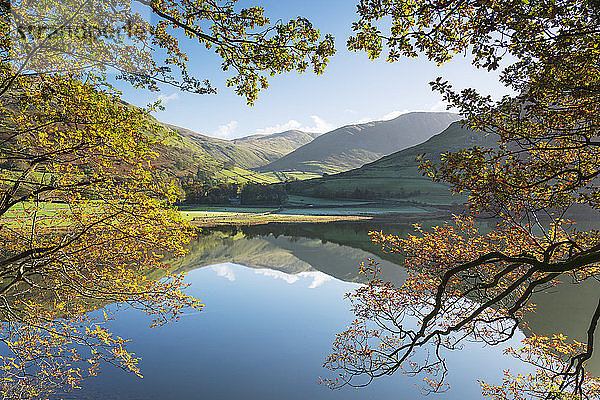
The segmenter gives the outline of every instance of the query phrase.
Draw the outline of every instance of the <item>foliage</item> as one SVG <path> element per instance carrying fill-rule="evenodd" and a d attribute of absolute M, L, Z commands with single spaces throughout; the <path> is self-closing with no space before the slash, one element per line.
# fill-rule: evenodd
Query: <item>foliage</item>
<path fill-rule="evenodd" d="M 238 74 L 228 79 L 227 85 L 234 87 L 238 94 L 246 97 L 250 105 L 257 97 L 258 91 L 269 86 L 264 72 L 272 76 L 278 73 L 294 71 L 304 72 L 311 64 L 315 73 L 322 73 L 328 61 L 327 57 L 333 55 L 333 37 L 328 35 L 321 42 L 319 33 L 307 19 L 300 17 L 285 24 L 281 23 L 263 30 L 270 22 L 261 7 L 252 7 L 236 12 L 234 8 L 235 0 L 226 2 L 222 6 L 218 2 L 201 0 L 165 1 L 135 0 L 152 8 L 153 13 L 162 18 L 152 30 L 157 42 L 165 44 L 171 58 L 165 59 L 165 65 L 174 64 L 179 66 L 183 58 L 174 38 L 166 33 L 169 28 L 182 28 L 187 36 L 196 40 L 208 49 L 212 49 L 223 59 L 222 68 L 225 71 L 232 69 Z"/>
<path fill-rule="evenodd" d="M 311 64 L 315 73 L 322 73 L 333 51 L 333 37 L 327 35 L 321 42 L 319 33 L 310 22 L 302 18 L 269 26 L 270 21 L 259 6 L 236 10 L 236 1 L 218 2 L 202 0 L 163 1 L 131 0 L 96 0 L 55 2 L 40 2 L 33 0 L 12 1 L 3 18 L 3 62 L 11 64 L 3 67 L 3 72 L 8 75 L 1 93 L 7 91 L 6 87 L 24 71 L 47 74 L 60 73 L 67 71 L 105 72 L 115 70 L 119 72 L 117 78 L 128 81 L 136 88 L 144 87 L 157 90 L 161 84 L 200 94 L 212 93 L 216 91 L 208 81 L 200 81 L 189 74 L 187 67 L 188 56 L 182 50 L 174 34 L 181 31 L 186 37 L 215 52 L 223 60 L 222 69 L 235 71 L 235 75 L 229 78 L 227 84 L 231 86 L 251 104 L 255 101 L 259 90 L 268 86 L 266 75 L 293 71 L 304 72 Z M 156 23 L 150 24 L 131 5 L 143 6 L 150 10 Z M 160 53 L 165 59 L 158 60 Z"/>
<path fill-rule="evenodd" d="M 471 217 L 459 217 L 445 225 L 404 238 L 374 233 L 374 239 L 392 252 L 406 252 L 409 277 L 405 284 L 396 288 L 374 278 L 371 284 L 352 295 L 358 320 L 335 340 L 334 351 L 325 364 L 346 373 L 341 381 L 330 382 L 333 386 L 368 383 L 371 379 L 400 370 L 412 374 L 427 374 L 426 387 L 431 390 L 443 390 L 446 367 L 442 349 L 458 349 L 464 340 L 477 340 L 492 344 L 503 343 L 514 336 L 524 312 L 533 307 L 530 300 L 532 293 L 557 283 L 560 276 L 568 275 L 576 282 L 598 278 L 600 239 L 597 231 L 580 231 L 563 217 L 574 207 L 583 205 L 595 216 L 599 205 L 598 164 L 600 54 L 599 5 L 596 1 L 460 1 L 362 0 L 358 7 L 360 20 L 353 25 L 356 34 L 347 42 L 350 49 L 366 51 L 372 59 L 387 51 L 388 61 L 424 54 L 437 63 L 447 62 L 454 54 L 470 53 L 475 67 L 499 72 L 499 80 L 515 93 L 496 101 L 469 88 L 457 93 L 450 84 L 439 77 L 431 86 L 466 117 L 466 125 L 483 135 L 498 134 L 498 146 L 477 147 L 444 154 L 440 163 L 424 160 L 422 170 L 437 182 L 449 182 L 455 192 L 467 194 L 471 213 L 484 212 L 496 218 L 499 226 L 487 234 L 478 231 Z M 522 349 L 511 349 L 510 353 L 539 368 L 533 375 L 521 376 L 508 373 L 502 386 L 483 384 L 484 394 L 498 399 L 553 398 L 597 398 L 599 382 L 586 372 L 586 363 L 592 355 L 600 304 L 591 318 L 584 343 L 575 343 L 562 336 L 549 338 L 535 336 L 526 340 Z M 384 35 L 378 27 L 384 18 L 392 18 L 389 33 Z"/>
<path fill-rule="evenodd" d="M 87 374 L 95 374 L 102 360 L 137 373 L 137 358 L 125 350 L 124 341 L 102 328 L 102 321 L 94 321 L 88 313 L 109 303 L 121 303 L 142 309 L 155 316 L 157 323 L 163 323 L 177 316 L 182 308 L 190 306 L 200 308 L 198 301 L 182 293 L 184 285 L 178 275 L 158 282 L 146 276 L 157 268 L 166 272 L 163 254 L 181 255 L 191 232 L 168 204 L 175 200 L 177 193 L 172 185 L 156 178 L 149 164 L 153 157 L 150 147 L 152 141 L 146 133 L 152 129 L 144 112 L 118 104 L 115 98 L 94 89 L 91 85 L 67 78 L 45 76 L 19 81 L 3 97 L 4 103 L 1 156 L 2 160 L 18 160 L 23 168 L 3 168 L 1 172 L 2 193 L 0 210 L 2 217 L 1 241 L 2 317 L 2 339 L 9 352 L 2 357 L 4 374 L 2 393 L 5 398 L 37 398 L 65 383 L 75 387 L 79 379 Z M 48 91 L 54 94 L 49 98 L 39 95 Z M 60 207 L 48 209 L 48 204 L 59 204 Z"/>
<path fill-rule="evenodd" d="M 244 184 L 240 192 L 240 202 L 244 205 L 282 205 L 287 199 L 287 194 L 284 188 L 280 185 L 252 184 Z"/>
<path fill-rule="evenodd" d="M 235 203 L 245 205 L 280 205 L 285 202 L 287 198 L 287 194 L 282 186 L 256 183 L 247 183 L 240 185 L 232 183 L 205 183 L 193 182 L 184 186 L 185 196 L 185 203 L 190 204 L 201 204 L 222 205 Z"/>
<path fill-rule="evenodd" d="M 184 185 L 185 197 L 185 203 L 190 204 L 230 204 L 231 200 L 238 197 L 239 189 L 239 185 L 231 183 L 219 183 L 215 184 L 207 183 L 191 183 L 185 186 Z"/>

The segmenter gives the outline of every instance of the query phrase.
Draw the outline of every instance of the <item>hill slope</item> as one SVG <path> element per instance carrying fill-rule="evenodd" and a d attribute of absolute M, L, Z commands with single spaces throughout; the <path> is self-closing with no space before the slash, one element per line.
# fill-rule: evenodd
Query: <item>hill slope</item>
<path fill-rule="evenodd" d="M 319 133 L 305 132 L 297 130 L 290 130 L 284 132 L 267 135 L 254 135 L 232 140 L 234 144 L 251 150 L 257 155 L 270 163 L 292 152 L 298 148 L 310 142 L 322 134 Z"/>
<path fill-rule="evenodd" d="M 445 112 L 415 112 L 402 115 L 392 120 L 372 122 L 364 124 L 346 126 L 324 134 L 274 162 L 259 168 L 260 172 L 279 171 L 303 171 L 315 173 L 335 173 L 356 168 L 397 151 L 413 146 L 426 140 L 445 129 L 452 123 L 459 119 L 458 115 Z"/>
<path fill-rule="evenodd" d="M 399 199 L 417 201 L 432 204 L 449 204 L 462 202 L 462 198 L 452 196 L 447 186 L 432 182 L 420 173 L 416 159 L 418 155 L 425 154 L 424 158 L 436 162 L 440 161 L 442 153 L 451 152 L 474 146 L 491 147 L 497 145 L 495 135 L 486 135 L 462 128 L 461 122 L 454 122 L 447 129 L 423 143 L 392 154 L 357 169 L 321 178 L 289 183 L 285 186 L 289 193 L 306 196 L 316 197 L 347 198 L 373 197 Z"/>
<path fill-rule="evenodd" d="M 254 152 L 240 150 L 230 142 L 206 137 L 194 138 L 195 133 L 158 122 L 164 128 L 166 136 L 166 144 L 155 144 L 155 150 L 159 157 L 152 164 L 160 171 L 162 175 L 177 180 L 181 183 L 195 179 L 204 180 L 213 180 L 221 182 L 243 183 L 247 182 L 264 183 L 275 183 L 281 181 L 274 176 L 269 176 L 238 166 L 240 162 L 234 162 L 240 160 L 240 154 L 254 159 Z"/>
<path fill-rule="evenodd" d="M 297 131 L 289 131 L 268 135 L 255 135 L 243 138 L 232 140 L 227 140 L 210 137 L 202 135 L 190 130 L 172 125 L 167 125 L 168 127 L 188 141 L 194 143 L 195 147 L 200 149 L 219 161 L 226 162 L 245 169 L 260 167 L 276 160 L 313 140 L 320 134 Z"/>

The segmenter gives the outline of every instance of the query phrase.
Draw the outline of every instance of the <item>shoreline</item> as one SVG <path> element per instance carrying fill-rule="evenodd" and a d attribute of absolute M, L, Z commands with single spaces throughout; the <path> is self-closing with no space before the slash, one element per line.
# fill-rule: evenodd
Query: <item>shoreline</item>
<path fill-rule="evenodd" d="M 210 228 L 228 226 L 251 226 L 273 224 L 299 224 L 322 223 L 343 223 L 347 222 L 360 223 L 380 223 L 413 222 L 436 219 L 445 219 L 453 214 L 447 210 L 438 210 L 422 213 L 387 213 L 356 215 L 317 215 L 295 214 L 282 214 L 270 212 L 258 213 L 220 213 L 216 215 L 188 216 L 187 219 L 192 226 L 200 228 Z"/>
<path fill-rule="evenodd" d="M 272 223 L 318 223 L 341 222 L 365 222 L 374 220 L 375 216 L 343 216 L 305 215 L 271 214 L 264 214 L 251 214 L 250 215 L 236 214 L 224 216 L 219 216 L 195 217 L 189 221 L 192 226 L 203 228 L 238 225 L 237 226 L 265 225 Z"/>

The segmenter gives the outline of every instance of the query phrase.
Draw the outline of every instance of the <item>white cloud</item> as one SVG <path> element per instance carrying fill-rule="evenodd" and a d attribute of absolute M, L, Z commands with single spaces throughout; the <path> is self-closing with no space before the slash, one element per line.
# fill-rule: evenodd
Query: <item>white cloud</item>
<path fill-rule="evenodd" d="M 256 130 L 255 134 L 270 134 L 277 133 L 289 130 L 299 129 L 302 125 L 301 123 L 295 120 L 290 120 L 283 124 L 279 124 L 272 126 Z"/>
<path fill-rule="evenodd" d="M 164 105 L 171 101 L 180 99 L 179 98 L 179 94 L 177 93 L 173 93 L 169 95 L 161 94 L 158 96 L 157 100 L 161 101 L 163 105 Z"/>
<path fill-rule="evenodd" d="M 333 125 L 327 122 L 323 119 L 318 116 L 314 115 L 310 117 L 313 121 L 314 125 L 314 127 L 306 127 L 300 130 L 304 130 L 308 132 L 323 133 L 330 131 L 334 128 Z"/>
<path fill-rule="evenodd" d="M 396 110 L 389 112 L 382 116 L 373 118 L 374 117 L 365 117 L 360 119 L 355 122 L 355 124 L 362 124 L 377 121 L 381 121 L 390 120 L 398 117 L 401 115 L 411 112 L 411 110 L 405 109 L 401 111 L 400 110 Z"/>
<path fill-rule="evenodd" d="M 312 124 L 303 124 L 296 120 L 290 120 L 285 123 L 259 129 L 256 130 L 255 134 L 270 134 L 282 132 L 289 130 L 298 130 L 307 132 L 324 133 L 331 130 L 335 127 L 326 121 L 322 118 L 316 115 L 309 116 L 312 120 Z"/>
<path fill-rule="evenodd" d="M 369 117 L 362 118 L 353 123 L 355 124 L 363 124 L 376 121 L 380 121 L 391 120 L 396 118 L 402 115 L 412 112 L 432 112 L 447 111 L 446 105 L 449 104 L 442 100 L 441 100 L 434 104 L 430 107 L 424 110 L 410 110 L 406 109 L 402 110 L 395 110 L 388 113 L 382 116 L 377 118 Z"/>
<path fill-rule="evenodd" d="M 230 121 L 230 122 L 224 125 L 219 126 L 213 133 L 213 136 L 216 137 L 224 139 L 229 139 L 233 138 L 238 126 L 238 122 L 236 121 Z"/>
<path fill-rule="evenodd" d="M 313 289 L 318 287 L 322 285 L 326 282 L 334 279 L 333 278 L 333 277 L 319 271 L 315 271 L 311 272 L 303 272 L 299 274 L 297 276 L 310 278 L 312 279 L 312 283 L 310 284 L 309 289 Z"/>
<path fill-rule="evenodd" d="M 218 276 L 223 277 L 229 280 L 230 281 L 235 281 L 236 277 L 234 272 L 230 266 L 226 264 L 219 264 L 211 267 L 213 271 L 215 271 L 216 272 Z"/>
<path fill-rule="evenodd" d="M 274 279 L 279 279 L 283 280 L 289 284 L 296 283 L 299 279 L 299 277 L 295 275 L 286 274 L 286 273 L 280 271 L 268 269 L 259 269 L 255 271 L 255 273 L 266 276 L 276 278 Z"/>
<path fill-rule="evenodd" d="M 410 112 L 410 110 L 405 109 L 401 111 L 397 110 L 390 112 L 381 117 L 381 120 L 389 120 L 394 119 L 400 116 L 401 115 L 406 114 Z"/>
<path fill-rule="evenodd" d="M 377 120 L 375 119 L 366 117 L 364 118 L 357 120 L 359 121 L 354 122 L 354 124 L 362 124 L 370 122 Z"/>
<path fill-rule="evenodd" d="M 448 111 L 447 107 L 449 103 L 443 100 L 440 100 L 432 106 L 430 107 L 429 111 Z"/>
<path fill-rule="evenodd" d="M 267 269 L 257 269 L 255 273 L 277 279 L 281 279 L 289 284 L 293 284 L 297 282 L 301 279 L 309 279 L 313 281 L 309 284 L 309 289 L 318 288 L 326 282 L 332 280 L 333 278 L 319 271 L 302 272 L 294 275 L 285 273 L 280 271 Z"/>

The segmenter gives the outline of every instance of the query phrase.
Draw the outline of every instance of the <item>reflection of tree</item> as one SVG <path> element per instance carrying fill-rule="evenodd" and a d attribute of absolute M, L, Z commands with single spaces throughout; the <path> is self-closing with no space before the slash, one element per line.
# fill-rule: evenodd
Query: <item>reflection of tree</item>
<path fill-rule="evenodd" d="M 390 61 L 420 53 L 441 64 L 457 53 L 471 51 L 475 67 L 501 71 L 498 79 L 514 93 L 495 101 L 471 88 L 458 92 L 440 78 L 431 85 L 464 115 L 468 126 L 482 133 L 493 132 L 499 135 L 497 148 L 475 147 L 444 155 L 439 165 L 423 160 L 422 169 L 435 180 L 450 183 L 455 191 L 468 193 L 471 213 L 489 212 L 501 222 L 488 233 L 477 230 L 471 217 L 456 217 L 454 221 L 402 239 L 392 235 L 374 234 L 374 239 L 391 251 L 405 253 L 410 279 L 398 288 L 375 279 L 368 287 L 359 289 L 353 296 L 358 321 L 338 337 L 326 365 L 348 373 L 332 385 L 360 383 L 354 379 L 360 375 L 369 380 L 399 370 L 412 374 L 428 374 L 427 387 L 432 390 L 443 389 L 446 367 L 441 350 L 459 348 L 464 340 L 478 340 L 495 346 L 513 337 L 524 314 L 532 309 L 531 298 L 535 292 L 557 283 L 563 273 L 576 283 L 597 278 L 600 259 L 600 237 L 595 230 L 578 231 L 563 217 L 570 208 L 583 204 L 596 210 L 600 204 L 598 135 L 599 129 L 600 33 L 598 29 L 598 3 L 594 1 L 444 1 L 362 1 L 358 8 L 359 20 L 354 26 L 356 35 L 348 41 L 349 48 L 366 51 L 373 59 L 386 49 Z M 511 350 L 513 355 L 539 368 L 529 376 L 508 375 L 501 386 L 483 385 L 484 394 L 497 398 L 596 398 L 600 393 L 600 384 L 585 371 L 593 351 L 600 306 L 595 298 L 583 343 L 570 341 L 560 335 L 551 337 L 529 336 L 521 349 Z M 378 23 L 387 16 L 392 20 L 390 33 L 382 34 Z"/>

